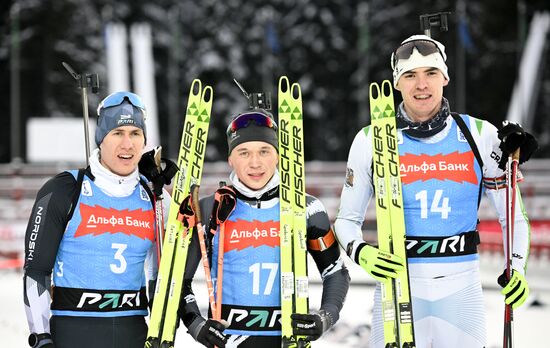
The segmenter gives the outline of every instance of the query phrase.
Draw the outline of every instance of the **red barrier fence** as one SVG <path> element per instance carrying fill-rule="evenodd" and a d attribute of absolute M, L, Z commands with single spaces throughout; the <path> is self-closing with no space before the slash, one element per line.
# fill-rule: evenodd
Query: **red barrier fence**
<path fill-rule="evenodd" d="M 530 222 L 531 227 L 530 248 L 530 257 L 540 257 L 544 255 L 550 255 L 550 220 L 535 220 Z M 486 220 L 480 222 L 478 228 L 480 232 L 481 243 L 479 248 L 480 252 L 494 252 L 503 253 L 502 240 L 502 232 L 501 227 L 497 220 Z"/>

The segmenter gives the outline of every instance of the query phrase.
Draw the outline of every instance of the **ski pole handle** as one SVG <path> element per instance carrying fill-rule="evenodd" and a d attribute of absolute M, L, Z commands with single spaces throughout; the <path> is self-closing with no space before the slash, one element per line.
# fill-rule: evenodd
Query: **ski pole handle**
<path fill-rule="evenodd" d="M 512 156 L 512 161 L 516 161 L 519 162 L 520 152 L 520 148 L 517 149 L 512 153 L 511 158 Z"/>
<path fill-rule="evenodd" d="M 162 246 L 164 239 L 164 212 L 163 199 L 162 188 L 159 195 L 154 197 L 155 201 L 155 208 L 156 228 L 157 250 L 157 260 L 159 266 L 160 264 L 160 259 L 162 255 Z M 159 146 L 154 149 L 154 161 L 157 168 L 160 174 L 161 168 L 161 153 L 163 147 Z M 153 187 L 154 193 L 156 191 Z M 152 186 L 155 184 L 151 184 Z"/>

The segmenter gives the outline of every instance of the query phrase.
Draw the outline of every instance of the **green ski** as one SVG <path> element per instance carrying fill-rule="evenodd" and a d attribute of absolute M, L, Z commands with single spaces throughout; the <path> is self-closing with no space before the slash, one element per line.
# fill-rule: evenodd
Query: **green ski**
<path fill-rule="evenodd" d="M 393 94 L 391 82 L 385 79 L 381 87 L 376 83 L 371 83 L 370 91 L 371 124 L 373 144 L 373 180 L 376 198 L 376 213 L 379 249 L 394 254 L 402 258 L 405 263 L 405 268 L 394 280 L 381 284 L 381 297 L 385 347 L 415 348 L 412 311 L 405 243 L 405 228 L 401 179 L 400 175 L 398 143 Z"/>
<path fill-rule="evenodd" d="M 309 347 L 310 343 L 303 338 L 293 336 L 290 315 L 294 313 L 308 313 L 308 302 L 309 294 L 307 268 L 305 175 L 303 139 L 303 120 L 301 90 L 299 84 L 293 82 L 291 86 L 287 77 L 283 76 L 279 79 L 278 95 L 279 135 L 279 170 L 281 178 L 280 187 L 280 240 L 281 262 L 281 307 L 282 347 Z"/>
<path fill-rule="evenodd" d="M 164 348 L 173 347 L 177 322 L 177 314 L 183 281 L 189 243 L 193 229 L 186 230 L 177 218 L 180 204 L 189 193 L 191 185 L 200 185 L 213 98 L 213 89 L 209 86 L 202 87 L 200 80 L 195 79 L 192 83 L 188 98 L 187 107 L 177 164 L 179 169 L 175 177 L 172 192 L 172 197 L 164 240 L 153 304 L 149 325 L 147 340 L 145 344 L 145 348 L 153 348 L 160 347 Z"/>

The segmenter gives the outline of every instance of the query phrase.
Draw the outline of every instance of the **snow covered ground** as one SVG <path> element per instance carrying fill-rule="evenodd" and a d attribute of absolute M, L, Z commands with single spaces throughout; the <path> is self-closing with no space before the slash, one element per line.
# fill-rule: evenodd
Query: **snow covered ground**
<path fill-rule="evenodd" d="M 368 347 L 369 330 L 374 284 L 357 265 L 352 264 L 348 266 L 352 277 L 352 284 L 339 321 L 331 331 L 312 345 L 318 348 L 351 348 Z M 514 312 L 515 348 L 540 347 L 550 347 L 546 332 L 550 321 L 550 263 L 548 259 L 536 260 L 530 259 L 528 278 L 531 289 L 531 295 L 526 305 Z M 22 296 L 22 274 L 17 271 L 0 270 L 0 337 L 2 337 L 2 347 L 26 347 L 28 332 L 24 311 Z M 482 274 L 485 291 L 485 304 L 487 309 L 488 341 L 488 348 L 502 347 L 503 299 L 496 285 L 496 277 L 501 271 L 500 257 L 482 256 Z M 175 348 L 202 347 L 187 336 L 185 328 L 180 328 L 177 334 Z M 318 308 L 321 295 L 321 286 L 315 282 L 311 286 L 311 308 Z M 199 304 L 206 310 L 206 289 L 198 278 L 194 287 L 198 297 L 205 301 Z M 319 279 L 312 266 L 310 278 L 314 281 Z"/>

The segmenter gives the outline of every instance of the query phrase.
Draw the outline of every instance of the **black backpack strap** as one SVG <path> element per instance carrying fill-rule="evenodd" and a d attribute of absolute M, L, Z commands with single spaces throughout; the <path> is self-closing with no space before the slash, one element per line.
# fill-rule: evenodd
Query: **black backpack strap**
<path fill-rule="evenodd" d="M 465 137 L 473 152 L 480 167 L 482 172 L 483 177 L 483 168 L 484 164 L 482 159 L 478 148 L 468 127 L 463 119 L 459 114 L 455 112 L 450 112 L 453 118 L 457 124 L 462 133 Z M 478 203 L 478 209 L 481 200 L 482 184 L 482 179 L 479 186 Z"/>
<path fill-rule="evenodd" d="M 91 174 L 90 170 L 90 166 L 86 168 L 79 168 L 78 173 L 76 180 L 75 187 L 76 189 L 73 195 L 70 209 L 66 219 L 67 223 L 71 220 L 72 217 L 80 196 L 82 183 L 83 183 L 84 176 L 88 174 L 89 173 Z"/>
<path fill-rule="evenodd" d="M 475 155 L 477 161 L 480 166 L 481 169 L 483 169 L 484 164 L 477 146 L 470 131 L 462 117 L 457 113 L 453 112 L 451 114 L 453 118 L 456 122 L 461 131 L 465 137 Z"/>

